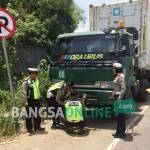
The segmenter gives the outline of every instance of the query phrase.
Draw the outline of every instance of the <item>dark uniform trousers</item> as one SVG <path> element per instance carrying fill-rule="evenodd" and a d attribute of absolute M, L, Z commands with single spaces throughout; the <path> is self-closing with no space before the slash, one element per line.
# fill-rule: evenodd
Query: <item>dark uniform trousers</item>
<path fill-rule="evenodd" d="M 49 109 L 49 107 L 53 107 L 54 109 L 55 116 L 57 112 L 59 106 L 56 101 L 56 97 L 51 97 L 53 98 L 47 99 L 48 107 Z M 59 120 L 58 116 L 57 119 L 54 115 L 52 119 L 53 120 L 53 124 L 54 126 L 59 124 Z"/>
<path fill-rule="evenodd" d="M 51 99 L 47 99 L 48 103 L 48 107 L 54 107 L 54 111 L 55 115 L 52 119 L 53 119 L 53 126 L 60 125 L 60 124 L 62 120 L 63 119 L 59 116 L 56 117 L 56 113 L 57 115 L 58 108 L 62 109 L 63 113 L 64 111 L 64 107 L 59 104 L 58 103 L 56 100 L 57 91 L 59 90 L 54 90 L 56 91 L 52 91 L 52 92 L 54 96 L 54 97 L 49 98 Z"/>
<path fill-rule="evenodd" d="M 39 115 L 39 110 L 41 106 L 40 104 L 40 100 L 38 100 L 28 99 L 28 106 L 26 108 L 27 113 L 28 117 L 26 117 L 26 126 L 27 130 L 32 130 L 33 129 L 33 125 L 34 126 L 34 130 L 39 129 L 40 129 L 41 119 L 41 117 Z M 32 110 L 38 115 L 36 116 L 35 117 L 32 113 L 31 114 Z M 32 119 L 32 117 L 34 121 L 34 125 L 33 124 Z"/>
<path fill-rule="evenodd" d="M 120 134 L 118 135 L 123 134 L 124 134 L 126 130 L 126 126 L 125 119 L 126 121 L 125 116 L 125 114 L 123 113 L 119 113 L 117 116 L 117 127 L 116 134 Z M 115 95 L 114 99 L 115 97 L 115 101 L 118 97 L 118 95 Z M 123 97 L 123 99 L 124 99 L 124 98 Z"/>
<path fill-rule="evenodd" d="M 52 97 L 48 99 L 47 98 L 48 108 L 50 107 L 54 107 L 54 110 L 55 116 L 53 116 L 52 121 L 53 119 L 53 124 L 51 125 L 55 126 L 60 124 L 60 121 L 58 117 L 56 119 L 56 115 L 59 105 L 56 101 L 56 98 L 57 90 L 53 90 L 55 91 L 52 91 L 52 95 L 53 93 L 54 97 Z"/>
<path fill-rule="evenodd" d="M 119 113 L 117 116 L 117 132 L 116 133 L 120 135 L 125 133 L 126 128 L 125 121 L 125 114 L 123 113 Z"/>

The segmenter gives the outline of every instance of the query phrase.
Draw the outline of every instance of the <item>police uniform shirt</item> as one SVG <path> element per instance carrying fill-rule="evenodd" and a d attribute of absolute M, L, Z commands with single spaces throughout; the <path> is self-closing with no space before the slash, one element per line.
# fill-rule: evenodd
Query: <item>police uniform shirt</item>
<path fill-rule="evenodd" d="M 123 99 L 124 95 L 125 95 L 126 87 L 126 83 L 124 74 L 121 73 L 117 75 L 113 82 L 114 89 L 113 94 L 114 95 L 118 95 L 119 96 L 118 99 Z"/>

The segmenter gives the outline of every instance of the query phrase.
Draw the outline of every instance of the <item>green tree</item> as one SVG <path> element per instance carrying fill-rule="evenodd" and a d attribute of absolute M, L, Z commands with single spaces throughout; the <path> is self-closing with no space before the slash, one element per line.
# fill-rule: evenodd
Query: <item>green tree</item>
<path fill-rule="evenodd" d="M 30 44 L 38 46 L 49 47 L 49 44 L 55 40 L 59 34 L 69 32 L 73 32 L 76 28 L 79 22 L 82 18 L 82 13 L 81 9 L 76 6 L 73 0 L 20 0 L 9 0 L 9 2 L 7 6 L 9 10 L 14 13 L 15 16 L 17 20 L 17 25 L 18 29 L 16 34 L 15 36 L 16 44 L 23 44 L 28 45 Z"/>
<path fill-rule="evenodd" d="M 22 45 L 29 45 L 42 47 L 49 48 L 51 43 L 56 40 L 57 36 L 62 33 L 71 32 L 73 32 L 76 28 L 79 22 L 82 18 L 82 10 L 76 6 L 73 0 L 0 0 L 0 5 L 7 8 L 13 15 L 15 17 L 17 25 L 17 30 L 13 38 L 8 41 L 10 42 L 7 42 L 7 48 L 9 53 L 9 57 L 11 68 L 12 73 L 13 71 L 13 65 L 16 59 L 16 47 Z M 0 88 L 2 89 L 6 89 L 8 81 L 7 76 L 6 67 L 3 56 L 2 46 L 0 44 Z"/>
<path fill-rule="evenodd" d="M 8 88 L 8 83 L 7 70 L 5 62 L 4 57 L 2 46 L 2 42 L 0 42 L 0 89 L 3 89 L 8 90 L 9 86 Z M 6 46 L 8 51 L 9 63 L 11 71 L 12 74 L 13 72 L 13 65 L 15 61 L 16 51 L 15 47 L 10 44 L 9 45 L 7 41 Z"/>

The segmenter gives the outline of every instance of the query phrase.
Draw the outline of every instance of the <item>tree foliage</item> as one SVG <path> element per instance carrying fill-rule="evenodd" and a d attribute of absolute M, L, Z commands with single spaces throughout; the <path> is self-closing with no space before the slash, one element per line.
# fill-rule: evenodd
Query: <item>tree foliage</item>
<path fill-rule="evenodd" d="M 47 48 L 47 50 L 50 46 L 50 42 L 51 43 L 56 40 L 57 36 L 62 33 L 71 32 L 73 32 L 76 28 L 81 18 L 82 20 L 82 11 L 75 4 L 73 0 L 0 0 L 0 6 L 2 6 L 6 8 L 12 13 L 16 20 L 17 26 L 17 30 L 14 36 L 7 44 L 7 49 L 9 53 L 9 56 L 10 64 L 13 68 L 13 65 L 16 59 L 15 50 L 17 46 L 24 45 L 29 45 Z M 4 88 L 5 90 L 5 87 L 7 80 L 6 68 L 3 56 L 2 47 L 0 44 L 0 88 Z"/>
<path fill-rule="evenodd" d="M 57 35 L 62 33 L 69 32 L 73 32 L 76 28 L 80 19 L 82 19 L 82 11 L 74 4 L 73 0 L 20 0 L 9 0 L 7 7 L 15 16 L 17 20 L 17 32 L 14 38 L 17 45 L 18 44 L 31 44 L 40 46 L 49 47 L 50 42 L 51 42 L 56 39 Z"/>

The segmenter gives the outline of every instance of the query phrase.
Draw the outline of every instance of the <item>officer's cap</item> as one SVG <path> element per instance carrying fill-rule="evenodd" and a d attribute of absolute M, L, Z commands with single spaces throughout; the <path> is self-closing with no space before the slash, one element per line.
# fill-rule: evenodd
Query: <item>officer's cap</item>
<path fill-rule="evenodd" d="M 28 72 L 31 73 L 38 73 L 39 72 L 37 68 L 28 68 Z"/>
<path fill-rule="evenodd" d="M 118 63 L 113 63 L 113 67 L 118 68 L 122 68 L 122 64 Z"/>

